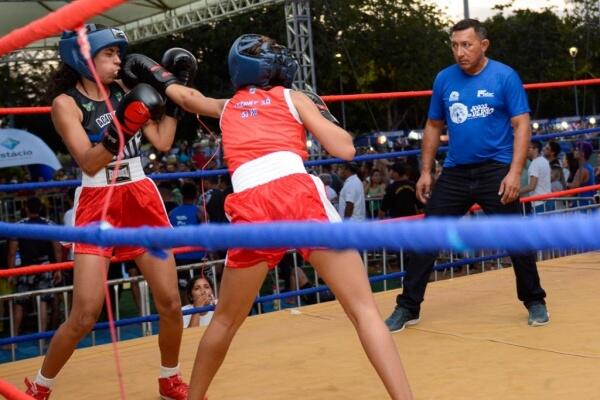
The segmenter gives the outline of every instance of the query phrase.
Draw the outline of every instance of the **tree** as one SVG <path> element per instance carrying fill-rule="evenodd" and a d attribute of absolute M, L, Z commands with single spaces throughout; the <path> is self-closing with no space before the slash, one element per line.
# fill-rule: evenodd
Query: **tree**
<path fill-rule="evenodd" d="M 542 13 L 529 10 L 519 10 L 507 17 L 499 14 L 483 22 L 487 29 L 491 44 L 488 54 L 491 57 L 509 65 L 517 71 L 524 83 L 533 82 L 542 82 L 572 79 L 571 66 L 571 60 L 568 53 L 569 42 L 565 34 L 568 30 L 565 22 L 550 10 L 546 8 Z M 533 118 L 543 118 L 564 115 L 564 110 L 573 110 L 572 94 L 564 89 L 557 90 L 540 90 L 528 92 Z"/>
<path fill-rule="evenodd" d="M 452 62 L 444 16 L 438 8 L 423 1 L 356 0 L 352 1 L 334 0 L 325 0 L 321 2 L 314 2 L 314 19 L 313 30 L 317 46 L 316 59 L 320 92 L 326 93 L 339 93 L 338 78 L 344 82 L 345 92 L 367 93 L 425 89 L 430 88 L 437 71 Z M 428 99 L 407 99 L 364 102 L 356 102 L 349 105 L 348 124 L 352 131 L 392 130 L 422 126 L 426 117 Z M 338 52 L 343 54 L 341 65 L 336 62 L 335 56 Z"/>

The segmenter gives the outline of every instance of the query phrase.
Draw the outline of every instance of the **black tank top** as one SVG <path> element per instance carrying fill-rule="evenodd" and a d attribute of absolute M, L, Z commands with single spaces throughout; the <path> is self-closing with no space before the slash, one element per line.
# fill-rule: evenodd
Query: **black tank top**
<path fill-rule="evenodd" d="M 84 95 L 73 86 L 64 92 L 69 96 L 72 97 L 79 108 L 82 112 L 83 116 L 82 124 L 91 142 L 95 144 L 101 141 L 106 130 L 112 121 L 113 116 L 108 110 L 104 101 L 98 101 L 90 99 Z M 141 135 L 141 131 L 138 131 L 133 139 L 130 140 L 126 143 L 124 151 L 124 159 L 133 158 L 140 155 Z M 116 108 L 124 96 L 124 91 L 118 83 L 114 82 L 109 86 L 110 94 L 109 98 L 113 107 Z"/>

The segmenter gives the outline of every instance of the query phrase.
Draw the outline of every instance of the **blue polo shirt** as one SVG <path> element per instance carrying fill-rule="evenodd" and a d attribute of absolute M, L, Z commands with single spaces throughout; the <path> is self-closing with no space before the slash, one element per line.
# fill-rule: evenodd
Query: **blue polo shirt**
<path fill-rule="evenodd" d="M 199 208 L 195 205 L 191 204 L 183 204 L 170 211 L 168 215 L 171 225 L 176 228 L 183 226 L 198 225 L 203 222 L 198 217 Z M 201 251 L 196 251 L 194 252 L 188 252 L 175 255 L 176 261 L 185 261 L 198 260 L 204 258 L 205 252 Z"/>
<path fill-rule="evenodd" d="M 434 120 L 445 120 L 448 127 L 449 143 L 449 150 L 443 167 L 478 163 L 493 160 L 510 165 L 513 154 L 513 131 L 510 118 L 529 112 L 528 98 L 517 73 L 505 64 L 489 59 L 483 70 L 478 75 L 468 75 L 455 64 L 441 71 L 437 76 L 434 82 L 428 118 Z"/>

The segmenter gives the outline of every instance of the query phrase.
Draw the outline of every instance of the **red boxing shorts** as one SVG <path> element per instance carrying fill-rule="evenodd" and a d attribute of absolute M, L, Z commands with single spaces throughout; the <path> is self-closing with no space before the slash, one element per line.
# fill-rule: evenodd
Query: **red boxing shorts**
<path fill-rule="evenodd" d="M 111 197 L 107 214 L 106 221 L 114 227 L 138 227 L 142 226 L 163 227 L 171 227 L 168 216 L 156 185 L 151 179 L 136 173 L 137 168 L 132 165 L 131 180 L 116 184 Z M 75 197 L 74 214 L 75 226 L 79 227 L 100 221 L 104 205 L 109 193 L 109 186 L 98 184 L 98 173 L 95 177 L 84 176 L 83 185 L 77 189 Z M 92 244 L 76 243 L 74 247 L 74 254 L 89 254 L 107 257 L 115 256 L 126 259 L 132 259 L 144 253 L 146 249 L 139 247 L 126 246 L 112 247 L 100 247 Z M 105 169 L 102 169 L 99 174 L 106 174 Z M 125 175 L 121 171 L 119 175 Z M 106 175 L 106 180 L 110 177 Z"/>
<path fill-rule="evenodd" d="M 323 184 L 318 177 L 299 172 L 287 175 L 229 195 L 225 202 L 225 211 L 232 223 L 243 223 L 281 221 L 319 221 L 340 222 L 341 218 L 327 198 Z M 245 268 L 266 261 L 269 268 L 274 268 L 288 249 L 230 249 L 227 253 L 226 266 L 232 268 Z M 308 259 L 313 249 L 299 249 L 303 258 Z M 235 172 L 232 181 L 236 190 Z M 256 175 L 250 175 L 252 180 L 256 181 Z"/>

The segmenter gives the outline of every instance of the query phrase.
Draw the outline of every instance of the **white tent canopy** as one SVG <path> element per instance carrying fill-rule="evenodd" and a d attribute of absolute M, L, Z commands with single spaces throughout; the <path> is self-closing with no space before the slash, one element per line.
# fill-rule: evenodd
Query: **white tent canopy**
<path fill-rule="evenodd" d="M 60 169 L 61 165 L 53 151 L 38 137 L 26 131 L 15 129 L 0 129 L 0 168 L 38 164 L 46 165 L 56 170 Z"/>

